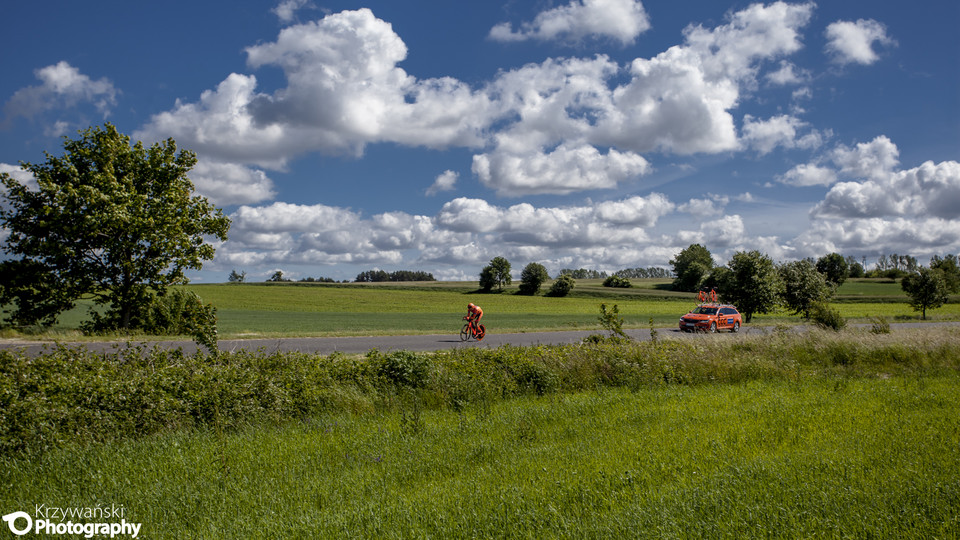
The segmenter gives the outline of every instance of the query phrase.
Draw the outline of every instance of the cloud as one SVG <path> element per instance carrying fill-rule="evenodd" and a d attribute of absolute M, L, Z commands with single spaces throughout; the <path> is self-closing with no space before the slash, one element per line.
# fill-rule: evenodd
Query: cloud
<path fill-rule="evenodd" d="M 453 78 L 417 80 L 397 66 L 407 55 L 407 47 L 389 24 L 375 17 L 368 8 L 329 15 L 323 19 L 283 28 L 276 41 L 247 47 L 248 65 L 253 69 L 276 65 L 283 70 L 288 85 L 270 94 L 256 92 L 256 76 L 232 73 L 213 90 L 204 91 L 198 103 L 177 103 L 173 110 L 156 115 L 141 131 L 141 139 L 159 139 L 171 136 L 202 154 L 218 160 L 253 164 L 281 170 L 294 156 L 313 151 L 360 155 L 368 143 L 385 142 L 440 148 L 451 146 L 480 146 L 483 130 L 492 119 L 488 98 Z"/>
<path fill-rule="evenodd" d="M 913 218 L 930 216 L 950 220 L 960 219 L 960 163 L 953 161 L 937 163 L 927 161 L 918 167 L 906 170 L 890 171 L 884 175 L 873 175 L 867 180 L 844 182 L 834 185 L 824 198 L 812 211 L 813 217 L 850 218 L 893 217 L 901 216 Z"/>
<path fill-rule="evenodd" d="M 407 57 L 407 47 L 389 23 L 375 17 L 369 9 L 346 11 L 282 29 L 276 40 L 247 47 L 248 65 L 254 70 L 273 65 L 282 68 L 287 84 L 271 93 L 258 92 L 256 76 L 234 73 L 192 103 L 177 102 L 172 110 L 155 115 L 136 136 L 146 141 L 172 137 L 212 162 L 252 165 L 264 169 L 284 170 L 291 159 L 310 151 L 361 156 L 367 144 L 387 143 L 434 148 L 461 147 L 483 149 L 473 157 L 473 170 L 482 183 L 502 195 L 565 194 L 584 190 L 611 189 L 652 171 L 645 152 L 688 154 L 732 151 L 741 148 L 731 110 L 739 105 L 742 88 L 754 88 L 761 63 L 796 52 L 801 46 L 798 32 L 810 18 L 813 4 L 792 5 L 779 2 L 767 6 L 755 5 L 730 15 L 726 24 L 710 29 L 694 25 L 684 31 L 684 42 L 650 59 L 639 58 L 622 67 L 607 57 L 552 59 L 499 73 L 478 89 L 450 77 L 418 79 L 398 66 Z M 763 151 L 776 145 L 813 146 L 816 132 L 800 139 L 782 130 L 802 126 L 798 120 L 785 117 L 778 133 L 759 133 L 774 124 L 753 122 L 752 144 Z M 550 12 L 557 16 L 581 9 L 621 8 L 642 9 L 640 4 L 573 3 Z"/>
<path fill-rule="evenodd" d="M 696 199 L 692 199 L 678 207 L 679 211 L 688 213 L 696 217 L 705 218 L 710 218 L 723 213 L 725 207 L 729 202 L 729 197 L 720 195 L 711 194 L 708 198 Z M 749 200 L 749 194 L 746 194 L 746 200 Z"/>
<path fill-rule="evenodd" d="M 296 11 L 307 5 L 308 0 L 282 0 L 276 7 L 271 10 L 278 18 L 281 23 L 290 23 L 295 19 Z"/>
<path fill-rule="evenodd" d="M 206 197 L 212 202 L 220 206 L 238 204 L 250 204 L 272 199 L 276 194 L 273 188 L 273 182 L 263 171 L 232 163 L 222 163 L 201 159 L 190 173 L 190 177 L 194 184 L 197 192 Z"/>
<path fill-rule="evenodd" d="M 818 186 L 829 186 L 837 181 L 837 174 L 835 170 L 829 167 L 823 167 L 813 164 L 801 164 L 792 168 L 785 174 L 777 178 L 778 181 L 784 184 L 797 187 Z"/>
<path fill-rule="evenodd" d="M 780 60 L 780 70 L 768 72 L 765 77 L 767 81 L 774 85 L 781 86 L 801 84 L 808 82 L 811 77 L 809 71 L 799 69 L 793 63 L 786 60 Z"/>
<path fill-rule="evenodd" d="M 832 152 L 830 159 L 839 167 L 842 174 L 849 177 L 858 178 L 882 178 L 887 177 L 899 163 L 899 150 L 893 142 L 885 136 L 880 136 L 867 143 L 858 143 L 853 149 L 840 145 Z"/>
<path fill-rule="evenodd" d="M 569 4 L 538 13 L 533 22 L 523 23 L 516 32 L 510 23 L 504 22 L 493 27 L 488 35 L 491 39 L 504 42 L 534 40 L 547 41 L 557 40 L 577 43 L 588 37 L 606 37 L 627 45 L 634 42 L 639 35 L 651 27 L 649 18 L 641 2 L 634 0 L 573 0 Z"/>
<path fill-rule="evenodd" d="M 37 69 L 34 73 L 41 84 L 37 86 L 30 86 L 17 90 L 4 106 L 5 118 L 4 124 L 8 124 L 16 117 L 32 118 L 39 114 L 49 110 L 70 108 L 80 103 L 92 103 L 102 115 L 107 116 L 111 107 L 115 105 L 118 92 L 109 79 L 104 78 L 93 80 L 65 61 L 61 61 L 56 64 Z"/>
<path fill-rule="evenodd" d="M 13 165 L 0 162 L 0 173 L 5 173 L 10 175 L 14 179 L 29 189 L 34 189 L 38 187 L 37 180 L 30 171 L 24 169 L 18 165 Z M 6 188 L 0 184 L 0 189 L 4 189 Z"/>
<path fill-rule="evenodd" d="M 761 156 L 770 153 L 778 146 L 786 148 L 815 148 L 821 144 L 823 138 L 815 129 L 803 137 L 797 138 L 798 130 L 807 124 L 793 116 L 779 115 L 766 120 L 759 120 L 750 115 L 745 115 L 744 120 L 742 141 L 745 147 L 756 149 Z"/>
<path fill-rule="evenodd" d="M 872 19 L 859 19 L 855 22 L 839 21 L 829 24 L 825 33 L 828 40 L 825 50 L 833 59 L 838 64 L 856 63 L 866 65 L 876 62 L 880 58 L 873 48 L 875 43 L 886 46 L 891 46 L 897 43 L 886 34 L 886 26 Z"/>
<path fill-rule="evenodd" d="M 781 182 L 793 185 L 826 185 L 831 187 L 820 201 L 810 211 L 811 227 L 790 242 L 797 256 L 818 256 L 832 251 L 859 254 L 877 254 L 887 252 L 908 252 L 917 257 L 960 249 L 960 161 L 927 162 L 913 168 L 901 169 L 899 165 L 899 150 L 889 138 L 879 135 L 874 140 L 849 147 L 841 144 L 820 158 L 820 162 L 797 166 L 780 178 Z"/>
<path fill-rule="evenodd" d="M 438 175 L 434 182 L 426 191 L 426 195 L 431 196 L 435 195 L 440 192 L 449 191 L 453 190 L 460 174 L 451 170 L 445 170 L 442 174 Z"/>
<path fill-rule="evenodd" d="M 817 256 L 832 252 L 861 255 L 876 255 L 884 253 L 908 253 L 916 257 L 930 256 L 947 252 L 955 252 L 960 245 L 960 220 L 931 217 L 910 217 L 828 220 L 816 220 L 810 228 L 792 241 L 798 256 Z"/>
<path fill-rule="evenodd" d="M 511 196 L 548 193 L 565 194 L 592 189 L 608 189 L 616 187 L 620 183 L 644 174 L 650 169 L 647 160 L 637 154 L 610 149 L 603 155 L 594 147 L 588 145 L 570 146 L 562 144 L 554 150 L 513 154 L 502 151 L 474 156 L 472 169 L 484 185 L 496 190 L 498 194 Z"/>

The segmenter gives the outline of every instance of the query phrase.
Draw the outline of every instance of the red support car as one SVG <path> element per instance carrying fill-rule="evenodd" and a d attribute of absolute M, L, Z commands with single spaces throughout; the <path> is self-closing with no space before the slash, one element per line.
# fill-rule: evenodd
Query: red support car
<path fill-rule="evenodd" d="M 726 304 L 706 303 L 699 305 L 692 311 L 680 318 L 679 329 L 688 332 L 697 331 L 716 332 L 721 329 L 729 330 L 733 332 L 738 332 L 742 324 L 742 316 L 733 305 Z"/>

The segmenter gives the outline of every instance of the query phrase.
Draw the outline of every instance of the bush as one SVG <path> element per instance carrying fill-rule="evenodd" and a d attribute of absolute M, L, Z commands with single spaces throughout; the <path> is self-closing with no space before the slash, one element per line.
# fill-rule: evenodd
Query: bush
<path fill-rule="evenodd" d="M 198 345 L 206 347 L 211 354 L 218 352 L 218 337 L 216 308 L 210 304 L 204 305 L 199 296 L 192 292 L 172 288 L 165 295 L 150 297 L 135 314 L 129 325 L 130 330 L 140 330 L 147 334 L 164 336 L 183 335 L 190 335 Z M 105 317 L 96 312 L 92 312 L 92 320 L 81 324 L 81 331 L 88 335 L 97 335 L 115 331 L 122 326 L 117 319 L 117 312 L 113 311 Z"/>
<path fill-rule="evenodd" d="M 548 294 L 549 296 L 556 297 L 563 297 L 569 294 L 575 285 L 575 280 L 570 276 L 565 274 L 558 277 L 554 282 Z"/>
<path fill-rule="evenodd" d="M 607 278 L 603 283 L 604 287 L 624 288 L 628 288 L 633 287 L 629 279 L 614 275 Z"/>
<path fill-rule="evenodd" d="M 879 316 L 871 318 L 872 323 L 871 328 L 871 333 L 878 334 L 887 334 L 891 333 L 890 323 L 882 316 Z"/>
<path fill-rule="evenodd" d="M 531 295 L 537 294 L 540 290 L 542 283 L 549 278 L 548 272 L 542 264 L 536 263 L 529 263 L 523 270 L 521 274 L 521 281 L 519 287 L 520 294 Z"/>
<path fill-rule="evenodd" d="M 823 303 L 818 303 L 813 306 L 810 312 L 810 317 L 816 324 L 820 328 L 838 331 L 842 330 L 846 325 L 846 321 L 841 315 L 839 311 L 829 307 Z"/>

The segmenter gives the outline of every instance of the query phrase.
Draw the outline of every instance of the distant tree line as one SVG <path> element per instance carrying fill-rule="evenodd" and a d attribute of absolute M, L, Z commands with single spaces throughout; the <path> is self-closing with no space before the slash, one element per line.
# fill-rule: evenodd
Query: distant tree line
<path fill-rule="evenodd" d="M 354 281 L 357 282 L 391 282 L 414 281 L 437 281 L 431 273 L 420 271 L 401 270 L 389 273 L 383 270 L 371 270 L 359 273 Z"/>
<path fill-rule="evenodd" d="M 910 305 L 925 318 L 926 310 L 939 307 L 948 300 L 950 294 L 960 293 L 960 261 L 956 255 L 934 256 L 928 268 L 920 266 L 914 257 L 906 255 L 881 256 L 874 271 L 863 273 L 863 265 L 852 258 L 832 253 L 815 260 L 807 259 L 777 265 L 769 256 L 758 251 L 737 252 L 725 266 L 716 266 L 708 249 L 698 243 L 680 251 L 670 262 L 674 269 L 675 278 L 673 284 L 675 290 L 693 292 L 699 289 L 716 288 L 723 301 L 735 304 L 749 323 L 754 314 L 768 312 L 778 306 L 783 306 L 809 319 L 817 314 L 834 319 L 839 319 L 838 313 L 830 313 L 825 304 L 848 277 L 856 276 L 901 278 L 901 286 L 908 296 Z"/>
<path fill-rule="evenodd" d="M 670 270 L 658 267 L 650 267 L 648 268 L 633 268 L 623 269 L 615 272 L 611 275 L 622 278 L 631 279 L 668 278 L 672 277 Z M 575 279 L 605 279 L 611 276 L 605 271 L 601 271 L 583 268 L 577 269 L 564 268 L 558 272 L 558 276 L 563 275 L 568 275 Z"/>

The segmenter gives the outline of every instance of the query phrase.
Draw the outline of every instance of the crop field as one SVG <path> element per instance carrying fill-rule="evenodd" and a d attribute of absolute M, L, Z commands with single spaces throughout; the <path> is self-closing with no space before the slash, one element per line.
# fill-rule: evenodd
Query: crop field
<path fill-rule="evenodd" d="M 615 289 L 602 286 L 602 280 L 578 280 L 574 291 L 565 298 L 517 295 L 517 285 L 507 286 L 503 292 L 479 293 L 476 282 L 424 282 L 343 284 L 299 283 L 193 284 L 184 287 L 216 307 L 220 338 L 334 336 L 457 333 L 468 303 L 475 303 L 485 310 L 484 322 L 488 329 L 499 333 L 589 329 L 600 329 L 597 317 L 600 303 L 618 306 L 626 328 L 648 328 L 651 320 L 657 327 L 670 327 L 697 303 L 694 294 L 671 291 L 669 279 L 635 279 L 631 289 Z M 852 322 L 869 323 L 873 318 L 883 317 L 889 322 L 919 320 L 919 315 L 910 308 L 898 282 L 874 279 L 851 279 L 838 289 L 831 305 Z M 75 331 L 86 317 L 89 303 L 82 303 L 62 316 L 60 323 L 50 335 L 84 339 Z M 955 295 L 947 305 L 927 312 L 928 319 L 934 321 L 960 321 L 960 296 Z M 753 325 L 798 324 L 802 319 L 783 310 L 755 315 Z"/>
<path fill-rule="evenodd" d="M 600 303 L 617 304 L 627 329 L 649 327 L 651 317 L 656 326 L 671 326 L 696 303 L 694 294 L 669 291 L 670 280 L 634 280 L 635 286 L 629 289 L 602 288 L 601 280 L 580 280 L 570 296 L 561 298 L 517 295 L 515 285 L 498 294 L 478 294 L 474 283 L 439 282 L 434 284 L 230 284 L 190 286 L 203 300 L 217 306 L 221 335 L 227 336 L 423 334 L 457 332 L 468 303 L 475 303 L 484 309 L 486 327 L 497 332 L 516 332 L 599 328 L 597 318 Z M 872 317 L 883 317 L 890 321 L 919 320 L 918 314 L 911 309 L 897 282 L 871 280 L 851 280 L 841 287 L 833 304 L 842 316 L 856 322 L 869 322 Z M 755 316 L 753 323 L 760 325 L 800 323 L 799 318 L 783 311 Z M 960 304 L 953 302 L 927 313 L 930 320 L 960 320 Z"/>

